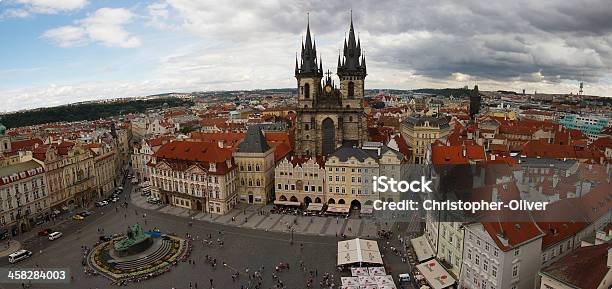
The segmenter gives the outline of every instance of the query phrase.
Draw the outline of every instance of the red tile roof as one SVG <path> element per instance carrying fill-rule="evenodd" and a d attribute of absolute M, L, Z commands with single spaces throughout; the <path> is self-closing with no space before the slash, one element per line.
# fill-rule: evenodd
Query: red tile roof
<path fill-rule="evenodd" d="M 431 156 L 433 164 L 468 164 L 472 161 L 485 161 L 486 159 L 484 147 L 475 145 L 467 145 L 465 146 L 460 145 L 456 146 L 431 146 Z"/>
<path fill-rule="evenodd" d="M 591 160 L 598 162 L 603 155 L 598 151 L 593 150 L 587 147 L 575 146 L 569 145 L 551 144 L 541 141 L 528 141 L 523 147 L 520 154 L 529 157 L 555 158 L 556 159 L 582 159 Z"/>
<path fill-rule="evenodd" d="M 600 285 L 602 281 L 609 272 L 610 268 L 607 265 L 608 254 L 612 246 L 612 242 L 603 244 L 579 248 L 562 258 L 541 270 L 542 273 L 566 284 L 570 284 L 577 288 L 586 289 L 597 289 Z"/>
<path fill-rule="evenodd" d="M 517 222 L 506 221 L 502 222 L 483 222 L 482 224 L 485 230 L 490 236 L 502 251 L 508 251 L 525 243 L 535 239 L 540 238 L 543 234 L 535 223 L 530 221 Z M 520 219 L 522 218 L 516 214 L 522 214 L 527 212 L 515 211 L 511 211 L 500 211 L 499 214 L 513 214 L 512 218 Z M 522 219 L 527 220 L 529 217 L 523 217 Z"/>
<path fill-rule="evenodd" d="M 39 138 L 36 138 L 32 139 L 18 141 L 15 141 L 11 142 L 11 147 L 12 151 L 31 150 L 35 147 L 43 144 L 43 141 Z"/>
<path fill-rule="evenodd" d="M 210 163 L 216 163 L 217 170 L 218 171 L 212 174 L 224 174 L 233 168 L 227 166 L 226 161 L 232 159 L 232 150 L 227 148 L 220 148 L 217 144 L 205 142 L 183 141 L 175 141 L 162 145 L 159 150 L 153 155 L 161 161 L 167 161 L 171 162 L 181 161 L 184 163 L 199 164 L 206 168 L 208 167 Z"/>

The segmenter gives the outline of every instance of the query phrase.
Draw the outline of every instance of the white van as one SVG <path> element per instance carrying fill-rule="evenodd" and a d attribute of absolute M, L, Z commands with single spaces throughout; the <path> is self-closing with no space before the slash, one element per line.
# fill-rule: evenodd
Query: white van
<path fill-rule="evenodd" d="M 32 252 L 27 250 L 21 249 L 23 250 L 19 250 L 9 255 L 8 259 L 9 263 L 15 263 L 21 260 L 28 258 L 32 256 Z"/>
<path fill-rule="evenodd" d="M 49 234 L 48 237 L 49 240 L 52 241 L 59 238 L 63 235 L 61 232 L 53 232 Z"/>
<path fill-rule="evenodd" d="M 406 282 L 410 282 L 410 274 L 406 273 L 402 274 L 399 274 L 398 277 L 400 283 Z"/>

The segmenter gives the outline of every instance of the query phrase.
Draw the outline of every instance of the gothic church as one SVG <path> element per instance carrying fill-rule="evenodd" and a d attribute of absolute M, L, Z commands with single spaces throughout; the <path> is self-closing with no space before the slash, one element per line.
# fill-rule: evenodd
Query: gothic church
<path fill-rule="evenodd" d="M 344 41 L 343 55 L 338 55 L 337 74 L 340 80 L 340 88 L 336 87 L 329 70 L 325 74 L 325 79 L 323 80 L 324 73 L 321 59 L 317 59 L 316 43 L 311 38 L 310 28 L 308 22 L 305 40 L 302 44 L 300 61 L 296 57 L 295 71 L 298 87 L 298 101 L 296 125 L 297 129 L 295 144 L 296 155 L 305 156 L 329 155 L 341 146 L 361 146 L 363 142 L 367 140 L 366 118 L 363 105 L 364 93 L 364 81 L 367 74 L 365 56 L 362 55 L 360 40 L 356 39 L 351 16 L 348 40 Z"/>

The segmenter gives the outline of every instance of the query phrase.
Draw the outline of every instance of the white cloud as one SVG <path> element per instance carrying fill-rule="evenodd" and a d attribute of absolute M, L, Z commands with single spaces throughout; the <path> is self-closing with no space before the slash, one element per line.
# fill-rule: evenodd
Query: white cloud
<path fill-rule="evenodd" d="M 24 9 L 19 9 L 12 8 L 5 10 L 1 15 L 2 17 L 17 18 L 24 18 L 30 16 L 30 12 L 28 10 Z"/>
<path fill-rule="evenodd" d="M 122 8 L 102 8 L 97 10 L 86 18 L 78 21 L 76 25 L 70 26 L 64 26 L 48 30 L 43 33 L 43 37 L 50 39 L 62 47 L 69 47 L 82 44 L 89 42 L 97 42 L 109 47 L 133 48 L 141 45 L 141 40 L 137 37 L 132 35 L 126 30 L 124 26 L 132 21 L 134 16 L 130 10 Z"/>
<path fill-rule="evenodd" d="M 85 31 L 82 27 L 72 26 L 63 26 L 48 30 L 43 33 L 43 37 L 50 39 L 55 42 L 58 46 L 63 47 L 71 47 L 81 45 L 86 42 L 86 38 Z"/>
<path fill-rule="evenodd" d="M 87 0 L 17 0 L 16 2 L 23 5 L 25 10 L 29 11 L 30 13 L 53 14 L 60 12 L 72 11 L 77 10 L 82 8 L 89 3 Z"/>

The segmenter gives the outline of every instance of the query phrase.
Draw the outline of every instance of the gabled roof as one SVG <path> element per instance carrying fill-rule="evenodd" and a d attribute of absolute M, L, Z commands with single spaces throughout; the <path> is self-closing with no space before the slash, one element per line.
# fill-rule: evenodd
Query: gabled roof
<path fill-rule="evenodd" d="M 610 269 L 607 265 L 608 252 L 612 247 L 612 242 L 603 244 L 579 248 L 541 270 L 542 274 L 566 284 L 571 284 L 574 288 L 589 289 L 597 289 Z"/>
<path fill-rule="evenodd" d="M 483 227 L 499 248 L 503 251 L 508 251 L 514 248 L 519 247 L 525 243 L 534 240 L 543 236 L 543 234 L 535 223 L 531 221 L 523 221 L 517 222 L 508 220 L 500 222 L 482 222 Z M 499 214 L 513 214 L 512 218 L 524 220 L 529 220 L 528 216 L 520 217 L 515 214 L 526 214 L 526 212 L 518 211 L 508 211 L 500 211 Z"/>
<path fill-rule="evenodd" d="M 459 145 L 455 146 L 432 146 L 431 149 L 432 164 L 467 164 L 471 161 L 486 161 L 486 157 L 484 147 L 476 145 L 467 145 L 465 146 Z"/>
<path fill-rule="evenodd" d="M 34 147 L 39 146 L 43 144 L 43 141 L 39 138 L 36 138 L 32 139 L 16 141 L 11 142 L 11 148 L 15 153 L 15 151 L 28 150 L 32 150 Z"/>

